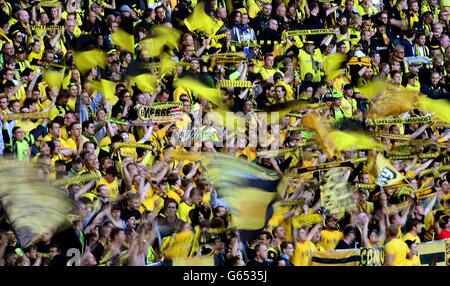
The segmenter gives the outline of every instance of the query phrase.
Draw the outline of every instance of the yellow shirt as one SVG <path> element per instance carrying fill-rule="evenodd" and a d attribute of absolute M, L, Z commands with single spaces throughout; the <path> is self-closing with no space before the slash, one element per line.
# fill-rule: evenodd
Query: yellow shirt
<path fill-rule="evenodd" d="M 418 256 L 416 255 L 415 255 L 411 258 L 413 259 L 405 259 L 403 266 L 421 266 L 420 260 Z"/>
<path fill-rule="evenodd" d="M 146 210 L 150 212 L 151 212 L 154 210 L 155 202 L 158 201 L 159 201 L 159 205 L 157 210 L 157 214 L 163 208 L 164 204 L 164 199 L 158 195 L 156 194 L 150 194 L 152 195 L 147 194 L 147 196 L 143 199 L 141 201 L 141 205 L 139 209 L 140 212 L 142 213 Z"/>
<path fill-rule="evenodd" d="M 313 81 L 318 83 L 321 79 L 320 69 L 319 65 L 322 61 L 322 57 L 321 53 L 319 49 L 315 49 L 313 55 L 309 54 L 305 51 L 301 49 L 298 56 L 300 69 L 300 76 L 302 80 L 304 80 L 307 73 L 311 73 L 313 76 Z"/>
<path fill-rule="evenodd" d="M 425 217 L 424 222 L 424 228 L 426 232 L 425 233 L 424 239 L 427 240 L 432 240 L 434 232 L 434 217 L 433 212 L 429 212 L 429 214 Z"/>
<path fill-rule="evenodd" d="M 276 72 L 282 73 L 280 74 L 284 75 L 279 69 L 273 68 L 267 68 L 263 67 L 259 69 L 259 73 L 261 74 L 263 80 L 265 81 L 270 78 L 274 78 L 273 77 Z"/>
<path fill-rule="evenodd" d="M 49 116 L 50 120 L 53 120 L 55 117 L 60 116 L 64 117 L 66 110 L 64 108 L 54 105 L 56 106 L 51 107 L 49 111 Z M 68 108 L 70 110 L 72 110 L 69 105 Z"/>
<path fill-rule="evenodd" d="M 255 18 L 261 10 L 261 6 L 260 8 L 258 4 L 257 4 L 255 0 L 248 0 L 247 3 L 248 10 L 248 14 L 250 18 Z"/>
<path fill-rule="evenodd" d="M 343 239 L 343 233 L 340 231 L 336 230 L 330 231 L 325 229 L 321 231 L 321 240 L 320 242 L 324 249 L 327 250 L 334 250 L 340 240 Z"/>
<path fill-rule="evenodd" d="M 293 222 L 292 217 L 291 217 L 286 220 L 284 218 L 284 214 L 290 211 L 290 207 L 281 206 L 279 207 L 278 207 L 274 210 L 273 214 L 268 223 L 271 232 L 276 226 L 280 226 L 284 228 L 285 232 L 285 240 L 287 241 L 291 241 L 292 239 L 292 226 Z"/>
<path fill-rule="evenodd" d="M 207 193 L 203 193 L 203 197 L 202 204 L 205 206 L 209 206 L 210 204 L 211 192 L 205 192 Z"/>
<path fill-rule="evenodd" d="M 57 139 L 60 141 L 61 145 L 61 149 L 71 148 L 69 146 L 64 139 L 61 138 L 61 136 Z M 48 134 L 43 138 L 43 142 L 49 141 L 53 141 L 53 139 L 50 134 Z"/>
<path fill-rule="evenodd" d="M 69 148 L 73 151 L 77 151 L 78 150 L 78 146 L 76 142 L 71 138 L 68 138 L 66 141 L 66 143 L 68 147 Z"/>
<path fill-rule="evenodd" d="M 342 109 L 346 118 L 351 118 L 353 114 L 353 113 L 357 108 L 357 103 L 355 99 L 354 98 L 350 98 L 348 99 L 345 97 L 343 97 L 341 101 L 341 106 L 340 106 Z"/>
<path fill-rule="evenodd" d="M 112 183 L 108 183 L 103 177 L 97 182 L 97 186 L 102 185 L 102 184 L 107 186 L 108 190 L 108 197 L 111 201 L 112 200 L 116 199 L 119 195 L 119 186 L 118 181 L 116 178 Z"/>
<path fill-rule="evenodd" d="M 367 7 L 362 7 L 364 6 L 360 5 L 357 8 L 358 11 L 360 16 L 363 16 L 367 14 L 370 16 L 372 16 L 378 13 L 378 9 L 375 6 L 371 5 Z"/>
<path fill-rule="evenodd" d="M 405 241 L 409 240 L 414 241 L 417 243 L 421 243 L 421 242 L 420 238 L 416 235 L 417 236 L 413 236 L 412 234 L 408 232 L 409 233 L 407 233 L 403 236 L 402 240 Z"/>
<path fill-rule="evenodd" d="M 169 188 L 168 186 L 167 196 L 170 198 L 174 199 L 179 205 L 182 200 L 182 197 L 184 193 L 185 192 L 181 189 L 177 187 L 177 188 L 170 186 Z"/>
<path fill-rule="evenodd" d="M 193 209 L 195 208 L 195 204 L 189 205 L 185 202 L 182 202 L 179 206 L 177 213 L 178 217 L 185 222 L 190 223 L 191 223 L 191 221 L 189 217 L 189 212 Z"/>
<path fill-rule="evenodd" d="M 386 244 L 384 248 L 385 253 L 385 257 L 387 257 L 392 254 L 394 255 L 393 264 L 395 266 L 400 266 L 404 264 L 406 259 L 406 256 L 409 251 L 409 248 L 405 242 L 399 239 L 393 239 Z"/>
<path fill-rule="evenodd" d="M 299 242 L 295 243 L 295 248 L 291 261 L 295 266 L 311 266 L 312 260 L 312 256 L 311 254 L 314 249 L 313 248 L 314 244 L 309 240 L 303 243 Z"/>
<path fill-rule="evenodd" d="M 76 110 L 76 98 L 71 98 L 73 97 L 69 98 L 69 100 L 67 104 L 71 110 Z"/>

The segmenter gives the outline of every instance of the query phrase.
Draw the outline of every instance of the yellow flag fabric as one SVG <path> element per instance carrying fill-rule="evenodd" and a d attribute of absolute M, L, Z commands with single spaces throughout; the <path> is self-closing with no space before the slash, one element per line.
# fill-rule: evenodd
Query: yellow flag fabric
<path fill-rule="evenodd" d="M 216 34 L 223 24 L 223 22 L 212 18 L 205 13 L 204 3 L 203 2 L 196 5 L 193 13 L 188 18 L 184 20 L 186 27 L 192 32 L 201 32 L 207 34 L 211 36 Z"/>
<path fill-rule="evenodd" d="M 204 161 L 207 172 L 207 176 L 217 190 L 228 204 L 236 226 L 241 230 L 255 230 L 263 228 L 267 220 L 266 213 L 271 201 L 279 197 L 284 193 L 282 189 L 282 181 L 274 172 L 231 155 L 216 153 L 201 155 L 205 157 Z"/>
<path fill-rule="evenodd" d="M 173 72 L 174 71 L 176 67 L 176 63 L 175 62 L 169 55 L 166 54 L 165 53 L 160 62 L 159 69 L 159 74 L 161 75 Z"/>
<path fill-rule="evenodd" d="M 194 95 L 200 96 L 215 104 L 219 106 L 223 105 L 222 98 L 221 93 L 220 95 L 220 90 L 213 88 L 211 88 L 195 80 L 187 78 L 183 78 L 178 80 L 173 84 L 177 87 L 180 87 L 186 89 L 191 89 L 194 93 Z"/>
<path fill-rule="evenodd" d="M 381 81 L 374 81 L 357 88 L 358 91 L 367 98 L 369 99 L 373 98 L 378 95 L 381 95 L 386 88 L 387 86 L 385 82 Z"/>
<path fill-rule="evenodd" d="M 327 57 L 326 58 L 324 62 L 324 72 L 326 76 L 326 78 L 330 80 L 334 79 L 340 74 L 344 72 L 345 70 L 343 67 L 343 63 L 347 60 L 347 56 L 345 54 L 335 53 L 336 54 L 332 54 Z"/>
<path fill-rule="evenodd" d="M 163 242 L 161 247 L 165 257 L 170 258 L 174 258 L 181 257 L 179 258 L 188 257 L 194 242 L 194 233 L 190 230 L 184 230 L 171 237 L 167 237 Z"/>
<path fill-rule="evenodd" d="M 376 101 L 371 107 L 368 114 L 368 118 L 377 118 L 384 117 L 392 115 L 400 115 L 411 110 L 415 108 L 417 97 L 416 93 L 409 92 L 405 92 L 402 91 L 398 92 L 388 92 L 383 95 L 383 97 Z"/>
<path fill-rule="evenodd" d="M 83 51 L 75 52 L 74 55 L 75 64 L 78 70 L 83 74 L 87 72 L 92 68 L 99 66 L 103 68 L 105 67 L 106 61 L 106 54 L 104 51 L 97 49 L 89 51 Z"/>
<path fill-rule="evenodd" d="M 121 29 L 118 29 L 117 31 L 112 34 L 112 43 L 115 45 L 119 46 L 124 49 L 132 53 L 134 53 L 134 37 L 133 35 L 128 33 Z"/>
<path fill-rule="evenodd" d="M 142 48 L 147 54 L 147 56 L 152 57 L 160 56 L 162 51 L 165 46 L 172 50 L 178 48 L 178 43 L 181 35 L 179 31 L 175 29 L 171 29 L 165 26 L 159 25 L 152 30 L 155 32 L 155 37 L 150 38 L 142 40 L 140 44 Z"/>
<path fill-rule="evenodd" d="M 420 98 L 419 96 L 419 108 L 425 110 L 426 110 L 431 113 L 438 117 L 438 118 L 447 122 L 450 123 L 450 104 L 447 100 L 443 99 L 439 99 L 437 100 L 431 99 L 425 96 L 421 96 Z"/>
<path fill-rule="evenodd" d="M 391 164 L 381 153 L 378 153 L 376 159 L 376 164 L 378 173 L 378 177 L 376 181 L 377 184 L 381 186 L 389 186 L 394 185 L 400 182 L 404 179 L 404 176 L 396 170 L 397 169 L 393 166 Z"/>
<path fill-rule="evenodd" d="M 100 82 L 96 81 L 94 81 L 90 82 L 91 86 L 97 90 L 102 92 L 104 96 L 107 100 L 109 104 L 114 104 L 116 103 L 118 99 L 115 95 L 115 83 L 104 79 L 103 78 Z"/>
<path fill-rule="evenodd" d="M 225 199 L 230 206 L 230 211 L 234 219 L 236 226 L 240 229 L 259 229 L 265 227 L 266 213 L 266 209 L 270 202 L 275 197 L 275 193 L 268 192 L 264 192 L 256 188 L 247 188 L 243 187 L 237 192 L 229 193 L 225 195 Z"/>
<path fill-rule="evenodd" d="M 63 74 L 59 71 L 53 71 L 51 70 L 44 73 L 44 79 L 47 83 L 50 88 L 55 89 L 60 89 L 63 81 Z"/>
<path fill-rule="evenodd" d="M 156 87 L 157 80 L 156 76 L 149 74 L 142 74 L 137 76 L 131 77 L 130 78 L 137 86 L 141 91 L 146 92 L 150 92 L 150 93 L 154 91 Z"/>
<path fill-rule="evenodd" d="M 333 131 L 329 133 L 329 137 L 331 141 L 336 148 L 337 151 L 341 151 L 358 150 L 382 149 L 382 145 L 378 144 L 373 138 L 367 135 L 354 132 Z"/>
<path fill-rule="evenodd" d="M 325 152 L 329 158 L 333 157 L 335 147 L 331 144 L 333 144 L 328 136 L 328 132 L 331 131 L 329 127 L 325 126 L 321 117 L 318 113 L 310 113 L 302 118 L 302 125 L 306 128 L 312 130 L 316 132 L 316 139 L 323 147 Z"/>

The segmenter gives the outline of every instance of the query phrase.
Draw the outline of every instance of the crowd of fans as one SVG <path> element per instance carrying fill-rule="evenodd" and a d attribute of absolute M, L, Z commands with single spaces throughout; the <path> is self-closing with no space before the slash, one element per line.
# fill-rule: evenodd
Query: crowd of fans
<path fill-rule="evenodd" d="M 0 150 L 3 160 L 14 159 L 41 166 L 51 182 L 90 173 L 99 176 L 91 181 L 58 186 L 74 204 L 69 228 L 48 230 L 32 246 L 22 247 L 3 207 L 0 214 L 0 266 L 66 265 L 71 256 L 68 250 L 77 249 L 81 255 L 81 265 L 170 265 L 178 258 L 213 256 L 215 265 L 268 265 L 301 266 L 311 265 L 312 252 L 361 247 L 384 247 L 386 265 L 419 265 L 416 251 L 417 243 L 450 238 L 448 161 L 450 153 L 450 124 L 404 123 L 377 125 L 371 134 L 390 151 L 415 150 L 407 159 L 388 158 L 393 166 L 407 178 L 404 183 L 382 189 L 375 184 L 376 175 L 366 161 L 348 181 L 358 210 L 337 214 L 323 208 L 318 177 L 313 173 L 295 177 L 297 168 L 370 157 L 372 150 L 348 150 L 330 158 L 315 140 L 317 134 L 302 125 L 302 117 L 317 110 L 324 122 L 333 122 L 345 130 L 356 124 L 367 131 L 367 113 L 375 107 L 364 88 L 375 80 L 382 80 L 390 91 L 421 93 L 432 99 L 450 99 L 450 2 L 434 0 L 348 0 L 322 1 L 286 0 L 272 1 L 176 0 L 146 1 L 126 0 L 10 1 L 0 0 L 0 110 L 1 127 Z M 230 212 L 230 205 L 208 179 L 207 170 L 200 162 L 174 158 L 171 154 L 179 151 L 194 153 L 223 152 L 260 165 L 290 178 L 285 200 L 292 203 L 278 206 L 264 228 L 252 240 L 243 240 Z M 222 87 L 222 102 L 229 110 L 242 113 L 261 125 L 259 114 L 302 100 L 306 106 L 296 113 L 281 114 L 278 134 L 269 134 L 280 139 L 282 149 L 294 147 L 298 152 L 263 158 L 257 152 L 267 149 L 266 142 L 251 147 L 247 136 L 228 145 L 218 141 L 225 129 L 218 118 L 206 116 L 218 106 L 193 90 L 174 86 L 174 81 L 188 77 L 215 89 L 221 80 L 248 81 L 247 87 Z M 182 32 L 177 48 L 161 51 L 161 57 L 148 57 L 138 43 L 154 36 L 153 31 L 159 25 Z M 136 106 L 180 102 L 181 115 L 174 120 L 140 124 Z M 157 82 L 154 91 L 142 91 L 129 78 L 142 72 L 141 63 L 158 63 L 164 52 L 176 64 L 173 70 L 164 74 L 151 66 L 144 72 L 157 76 Z M 203 1 L 205 12 L 220 25 L 215 36 L 188 30 L 184 22 Z M 100 49 L 106 53 L 106 63 L 82 73 L 74 62 L 74 54 L 78 51 Z M 180 141 L 180 134 L 188 134 L 195 116 L 203 117 L 201 146 L 187 146 Z M 112 35 L 120 29 L 132 34 L 136 44 L 133 53 L 114 43 Z M 327 58 L 342 54 L 347 60 L 332 78 L 327 73 Z M 95 84 L 104 80 L 114 83 L 114 93 L 108 96 Z M 238 55 L 239 60 L 231 63 L 215 61 L 214 54 Z M 50 70 L 63 74 L 61 85 L 54 87 L 47 75 Z M 428 115 L 426 110 L 412 109 L 397 117 L 406 118 Z M 323 215 L 323 223 L 304 223 L 304 217 L 315 214 Z M 131 147 L 114 148 L 116 143 L 142 143 L 152 148 Z M 303 35 L 283 36 L 285 31 L 310 30 Z M 414 192 L 430 189 L 432 196 L 418 197 Z M 376 132 L 393 135 L 377 138 Z M 330 29 L 323 33 L 314 33 L 315 29 Z M 408 201 L 404 208 L 392 207 Z M 26 116 L 35 113 L 47 116 Z M 428 158 L 423 154 L 437 154 Z"/>

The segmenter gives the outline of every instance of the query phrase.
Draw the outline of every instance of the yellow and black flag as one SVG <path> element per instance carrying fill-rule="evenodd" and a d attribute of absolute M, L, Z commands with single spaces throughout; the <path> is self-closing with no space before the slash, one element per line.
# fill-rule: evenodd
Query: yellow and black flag
<path fill-rule="evenodd" d="M 285 195 L 288 181 L 284 178 L 280 179 L 274 172 L 257 165 L 229 155 L 217 153 L 204 155 L 204 161 L 207 171 L 207 176 L 219 193 L 223 196 L 225 201 L 229 204 L 230 212 L 244 240 L 253 238 L 267 223 L 273 212 L 272 205 L 275 201 L 282 199 Z"/>
<path fill-rule="evenodd" d="M 404 179 L 404 177 L 401 173 L 397 171 L 395 167 L 391 165 L 391 163 L 380 153 L 378 153 L 376 159 L 376 164 L 378 173 L 378 177 L 377 178 L 376 183 L 381 186 L 389 186 L 394 185 L 400 182 Z"/>
<path fill-rule="evenodd" d="M 360 249 L 349 249 L 347 250 L 320 251 L 312 252 L 312 266 L 359 266 L 360 262 Z"/>

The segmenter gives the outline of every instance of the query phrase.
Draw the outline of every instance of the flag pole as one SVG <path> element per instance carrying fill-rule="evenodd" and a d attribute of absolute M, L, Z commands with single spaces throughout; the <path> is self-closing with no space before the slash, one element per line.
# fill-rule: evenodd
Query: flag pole
<path fill-rule="evenodd" d="M 417 191 L 417 190 L 405 177 L 404 180 L 415 190 L 413 191 Z"/>

